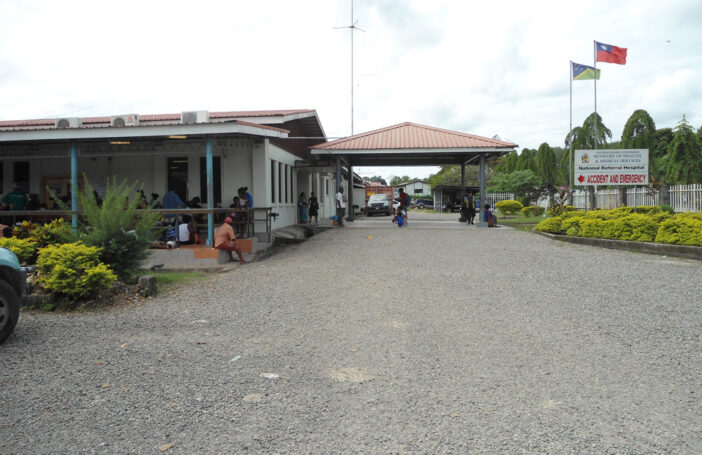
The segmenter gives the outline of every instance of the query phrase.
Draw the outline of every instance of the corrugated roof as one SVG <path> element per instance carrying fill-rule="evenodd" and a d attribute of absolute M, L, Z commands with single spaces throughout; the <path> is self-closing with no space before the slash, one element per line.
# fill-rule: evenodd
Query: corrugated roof
<path fill-rule="evenodd" d="M 209 112 L 209 118 L 221 121 L 228 119 L 241 118 L 274 117 L 282 117 L 301 114 L 315 113 L 315 109 L 289 109 L 287 110 L 233 111 L 213 112 Z M 21 128 L 30 128 L 54 127 L 56 118 L 48 119 L 10 120 L 0 121 L 0 128 L 8 129 Z M 181 116 L 180 112 L 167 114 L 149 114 L 139 115 L 139 124 L 149 124 L 153 122 L 180 122 Z M 93 127 L 102 125 L 109 126 L 111 116 L 102 116 L 100 117 L 82 117 L 81 121 L 83 125 L 89 125 Z"/>
<path fill-rule="evenodd" d="M 517 147 L 517 144 L 470 134 L 417 124 L 410 122 L 400 124 L 328 142 L 311 147 L 312 149 L 335 150 L 377 150 L 410 149 L 467 148 L 510 148 Z"/>

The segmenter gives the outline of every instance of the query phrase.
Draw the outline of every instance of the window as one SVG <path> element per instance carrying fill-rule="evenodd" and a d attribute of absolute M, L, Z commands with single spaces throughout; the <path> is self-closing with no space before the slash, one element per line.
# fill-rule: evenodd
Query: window
<path fill-rule="evenodd" d="M 423 191 L 420 187 L 419 189 L 415 188 L 414 190 L 414 194 L 423 194 Z"/>
<path fill-rule="evenodd" d="M 284 166 L 285 178 L 285 202 L 288 203 L 289 201 L 288 182 L 288 166 L 286 165 Z"/>
<path fill-rule="evenodd" d="M 29 193 L 30 179 L 30 165 L 29 161 L 19 161 L 14 163 L 13 183 L 19 186 L 22 192 Z"/>
<path fill-rule="evenodd" d="M 329 196 L 329 179 L 325 178 L 325 195 L 328 196 Z"/>
<path fill-rule="evenodd" d="M 278 197 L 277 201 L 282 204 L 282 182 L 283 164 L 279 162 L 278 165 Z"/>
<path fill-rule="evenodd" d="M 293 166 L 290 166 L 290 189 L 291 199 L 291 203 L 295 202 L 294 197 L 295 199 L 294 182 L 294 173 L 293 175 L 294 170 Z"/>
<path fill-rule="evenodd" d="M 270 175 L 271 187 L 271 204 L 275 203 L 275 187 L 276 189 L 275 180 L 275 170 L 276 164 L 275 160 L 271 160 L 271 168 L 270 166 L 271 171 Z"/>
<path fill-rule="evenodd" d="M 218 155 L 213 158 L 213 191 L 215 204 L 222 202 L 221 197 L 221 159 Z M 202 203 L 207 203 L 207 179 L 206 158 L 201 156 L 200 161 L 200 198 Z"/>

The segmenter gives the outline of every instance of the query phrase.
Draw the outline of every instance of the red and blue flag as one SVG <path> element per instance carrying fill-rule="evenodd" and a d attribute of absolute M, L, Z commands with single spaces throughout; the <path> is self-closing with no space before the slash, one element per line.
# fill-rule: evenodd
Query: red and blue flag
<path fill-rule="evenodd" d="M 596 62 L 603 62 L 619 64 L 626 65 L 627 48 L 623 48 L 602 43 L 595 41 L 596 53 Z"/>

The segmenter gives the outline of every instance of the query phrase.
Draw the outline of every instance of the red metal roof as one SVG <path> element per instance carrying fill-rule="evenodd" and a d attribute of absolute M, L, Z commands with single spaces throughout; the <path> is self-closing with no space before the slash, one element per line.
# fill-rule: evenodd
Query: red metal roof
<path fill-rule="evenodd" d="M 313 146 L 312 149 L 335 150 L 379 150 L 402 149 L 427 149 L 450 148 L 515 148 L 518 144 L 483 137 L 475 135 L 407 122 Z"/>
<path fill-rule="evenodd" d="M 209 118 L 221 120 L 239 118 L 274 117 L 282 117 L 299 114 L 315 113 L 315 109 L 289 109 L 286 110 L 235 111 L 209 112 Z M 55 119 L 9 120 L 0 121 L 0 128 L 10 129 L 11 128 L 29 128 L 52 127 L 55 125 Z M 181 117 L 181 113 L 172 113 L 168 114 L 151 114 L 139 115 L 139 124 L 158 122 L 180 122 Z M 82 117 L 81 121 L 83 125 L 98 126 L 105 124 L 109 125 L 111 116 L 102 116 L 100 117 Z"/>

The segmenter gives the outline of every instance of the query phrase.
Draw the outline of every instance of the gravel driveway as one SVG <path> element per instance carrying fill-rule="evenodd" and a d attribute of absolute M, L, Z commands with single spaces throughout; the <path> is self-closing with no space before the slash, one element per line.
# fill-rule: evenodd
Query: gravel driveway
<path fill-rule="evenodd" d="M 698 262 L 573 245 L 510 229 L 477 229 L 454 222 L 458 215 L 411 214 L 408 228 L 393 228 L 387 217 L 358 221 L 352 227 L 327 231 L 259 262 L 233 267 L 231 272 L 177 288 L 137 306 L 76 314 L 23 313 L 14 336 L 0 347 L 0 454 L 103 453 L 107 454 L 312 453 L 601 454 L 702 454 L 702 363 L 700 295 L 702 265 Z"/>

